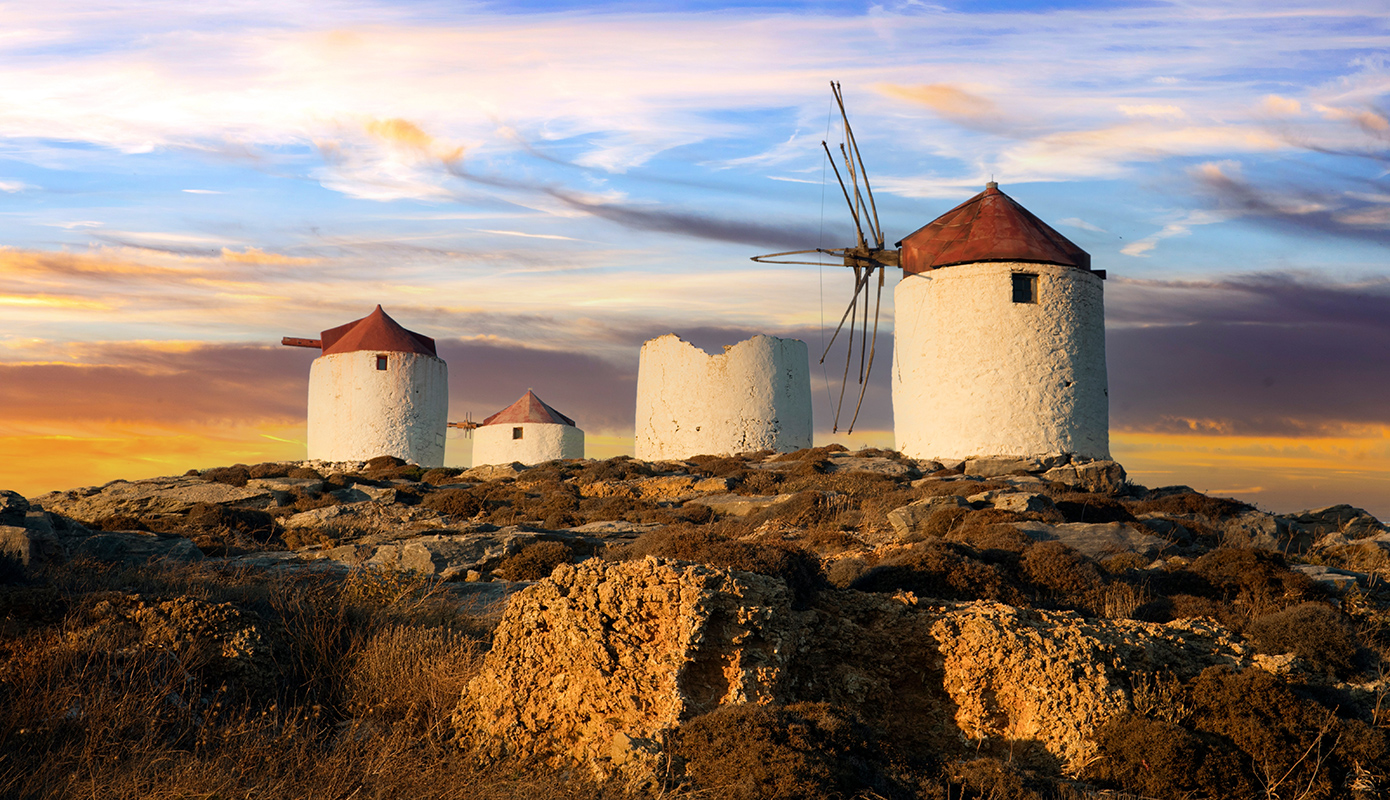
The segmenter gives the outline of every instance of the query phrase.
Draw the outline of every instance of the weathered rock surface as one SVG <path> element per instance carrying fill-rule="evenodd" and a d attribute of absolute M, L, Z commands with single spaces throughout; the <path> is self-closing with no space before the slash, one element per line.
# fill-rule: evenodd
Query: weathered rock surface
<path fill-rule="evenodd" d="M 626 481 L 600 481 L 580 486 L 580 494 L 584 497 L 619 497 L 658 500 L 681 500 L 711 493 L 726 493 L 730 487 L 730 481 L 725 478 L 698 478 L 691 476 L 660 476 Z"/>
<path fill-rule="evenodd" d="M 1010 523 L 1035 541 L 1058 541 L 1086 556 L 1099 559 L 1122 552 L 1132 552 L 1148 558 L 1154 557 L 1171 543 L 1124 523 L 1069 523 L 1053 524 L 1031 521 Z"/>
<path fill-rule="evenodd" d="M 691 499 L 687 502 L 708 506 L 717 513 L 738 516 L 745 516 L 749 514 L 789 500 L 795 495 L 788 494 L 755 496 L 751 495 L 722 494 Z"/>
<path fill-rule="evenodd" d="M 924 534 L 926 525 L 932 513 L 943 507 L 969 508 L 970 504 L 966 499 L 957 495 L 945 495 L 922 499 L 905 506 L 894 509 L 887 514 L 887 519 L 898 538 L 903 539 Z"/>
<path fill-rule="evenodd" d="M 590 562 L 561 569 L 512 598 L 480 673 L 470 684 L 454 718 L 460 734 L 497 750 L 586 765 L 601 775 L 651 776 L 670 730 L 694 716 L 730 703 L 819 701 L 851 704 L 890 735 L 935 752 L 964 752 L 991 743 L 1035 749 L 1034 758 L 1076 768 L 1095 754 L 1094 732 L 1112 715 L 1131 708 L 1131 673 L 1165 672 L 1187 677 L 1218 663 L 1244 668 L 1251 663 L 1245 648 L 1216 624 L 1193 620 L 1163 625 L 1124 621 L 1089 621 L 1071 613 L 1021 609 L 990 602 L 920 605 L 915 597 L 827 591 L 806 610 L 795 610 L 781 581 L 746 573 L 649 558 L 627 563 Z"/>
<path fill-rule="evenodd" d="M 1221 533 L 1224 543 L 1236 547 L 1270 550 L 1288 553 L 1304 553 L 1311 547 L 1316 537 L 1308 531 L 1299 526 L 1290 525 L 1286 520 L 1264 512 L 1252 510 L 1221 522 Z"/>
<path fill-rule="evenodd" d="M 793 643 L 789 593 L 782 581 L 761 576 L 649 559 L 620 565 L 594 561 L 558 568 L 552 576 L 513 597 L 479 674 L 471 681 L 455 718 L 459 730 L 477 744 L 497 750 L 587 764 L 603 771 L 612 767 L 615 745 L 626 767 L 651 771 L 666 733 L 683 720 L 728 703 L 772 701 L 776 696 L 776 683 Z"/>
<path fill-rule="evenodd" d="M 1063 484 L 1088 492 L 1111 494 L 1116 494 L 1124 490 L 1127 484 L 1127 476 L 1122 466 L 1117 462 L 1105 460 L 1097 460 L 1088 462 L 1076 462 L 1046 470 L 1041 476 L 1046 480 Z"/>
<path fill-rule="evenodd" d="M 450 527 L 446 519 L 438 512 L 425 507 L 378 503 L 372 500 L 355 502 L 304 511 L 286 518 L 282 521 L 286 528 L 309 528 L 318 529 L 334 539 L 355 539 L 374 536 L 373 542 L 409 537 L 428 531 L 436 531 Z"/>
<path fill-rule="evenodd" d="M 1282 517 L 1290 524 L 1299 528 L 1314 539 L 1320 539 L 1329 534 L 1339 534 L 1350 540 L 1354 540 L 1385 533 L 1388 529 L 1379 520 L 1363 509 L 1345 504 L 1340 504 L 1319 509 L 1309 510 Z"/>
<path fill-rule="evenodd" d="M 164 514 L 185 514 L 199 503 L 260 507 L 274 502 L 271 493 L 262 488 L 238 487 L 218 482 L 208 482 L 196 477 L 154 478 L 140 482 L 115 481 L 104 486 L 49 493 L 34 499 L 34 504 L 46 510 L 84 521 L 93 521 L 116 516 L 140 516 Z"/>
<path fill-rule="evenodd" d="M 179 536 L 137 532 L 95 532 L 89 536 L 71 539 L 67 544 L 66 555 L 70 558 L 89 558 L 103 562 L 133 565 L 154 560 L 165 560 L 184 563 L 202 560 L 205 554 L 191 541 Z"/>

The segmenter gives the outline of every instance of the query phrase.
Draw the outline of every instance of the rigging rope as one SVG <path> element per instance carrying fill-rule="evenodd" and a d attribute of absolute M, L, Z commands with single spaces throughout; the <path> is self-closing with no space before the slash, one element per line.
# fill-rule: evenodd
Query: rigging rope
<path fill-rule="evenodd" d="M 820 330 L 821 350 L 825 349 L 824 291 L 823 280 L 824 262 L 823 264 L 824 253 L 817 252 L 818 268 L 818 278 L 820 286 Z M 826 169 L 829 157 L 827 153 L 823 156 L 822 169 L 822 190 L 820 220 L 820 226 L 818 234 L 818 249 L 824 247 L 824 221 L 825 217 Z M 823 376 L 828 403 L 833 403 L 833 397 L 829 384 L 828 371 L 824 364 L 823 356 L 821 362 Z M 834 109 L 834 105 L 828 105 L 825 137 L 823 141 L 828 139 Z"/>

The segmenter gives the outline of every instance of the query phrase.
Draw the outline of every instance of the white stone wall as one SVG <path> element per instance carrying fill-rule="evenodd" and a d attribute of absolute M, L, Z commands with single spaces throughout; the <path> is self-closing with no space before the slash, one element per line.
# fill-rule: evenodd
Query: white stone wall
<path fill-rule="evenodd" d="M 1108 400 L 1102 279 L 1076 268 L 1042 264 L 1005 262 L 957 265 L 905 277 L 895 289 L 893 395 L 896 445 L 900 451 L 915 458 L 963 458 L 973 456 L 1025 456 L 1061 452 L 1096 458 L 1108 458 Z M 1037 304 L 1012 303 L 1012 272 L 1037 274 Z"/>
<path fill-rule="evenodd" d="M 786 452 L 812 446 L 812 412 L 807 345 L 802 341 L 760 335 L 726 348 L 724 354 L 710 355 L 670 333 L 644 343 L 640 356 L 636 408 L 636 457 L 644 460 L 681 459 L 703 454 L 730 454 L 767 449 Z"/>
<path fill-rule="evenodd" d="M 441 467 L 444 460 L 448 402 L 447 366 L 443 360 L 426 354 L 395 352 L 357 351 L 321 356 L 313 361 L 310 374 L 308 420 L 308 459 L 328 461 L 359 461 L 382 455 L 392 455 L 423 467 Z M 387 356 L 387 370 L 377 370 L 377 355 Z"/>
<path fill-rule="evenodd" d="M 523 464 L 538 464 L 557 459 L 584 459 L 585 447 L 583 431 L 574 426 L 552 423 L 527 422 L 523 423 L 500 423 L 479 427 L 473 431 L 473 466 L 519 462 Z M 514 439 L 513 428 L 522 428 L 522 439 Z"/>

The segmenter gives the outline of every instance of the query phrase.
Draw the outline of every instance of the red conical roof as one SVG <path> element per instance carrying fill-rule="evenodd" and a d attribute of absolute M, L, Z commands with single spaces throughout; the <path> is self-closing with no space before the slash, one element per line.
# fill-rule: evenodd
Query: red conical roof
<path fill-rule="evenodd" d="M 574 421 L 549 406 L 529 389 L 526 394 L 510 406 L 484 419 L 482 425 L 513 423 L 548 423 L 575 426 Z"/>
<path fill-rule="evenodd" d="M 1090 270 L 1090 255 L 1035 216 L 997 188 L 997 184 L 990 182 L 983 191 L 900 241 L 903 274 L 912 274 L 950 265 L 986 261 L 1014 261 L 1050 263 Z"/>
<path fill-rule="evenodd" d="M 374 311 L 366 317 L 322 332 L 321 337 L 322 354 L 326 355 L 366 350 L 377 351 L 419 353 L 433 356 L 437 354 L 434 339 L 405 329 L 385 313 L 381 306 L 377 305 Z"/>

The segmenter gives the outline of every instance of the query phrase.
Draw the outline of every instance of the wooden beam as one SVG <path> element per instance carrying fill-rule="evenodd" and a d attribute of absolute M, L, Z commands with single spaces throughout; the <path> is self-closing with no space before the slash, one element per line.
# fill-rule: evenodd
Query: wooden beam
<path fill-rule="evenodd" d="M 322 349 L 322 339 L 311 339 L 291 337 L 282 337 L 282 345 L 287 346 L 314 348 Z"/>

